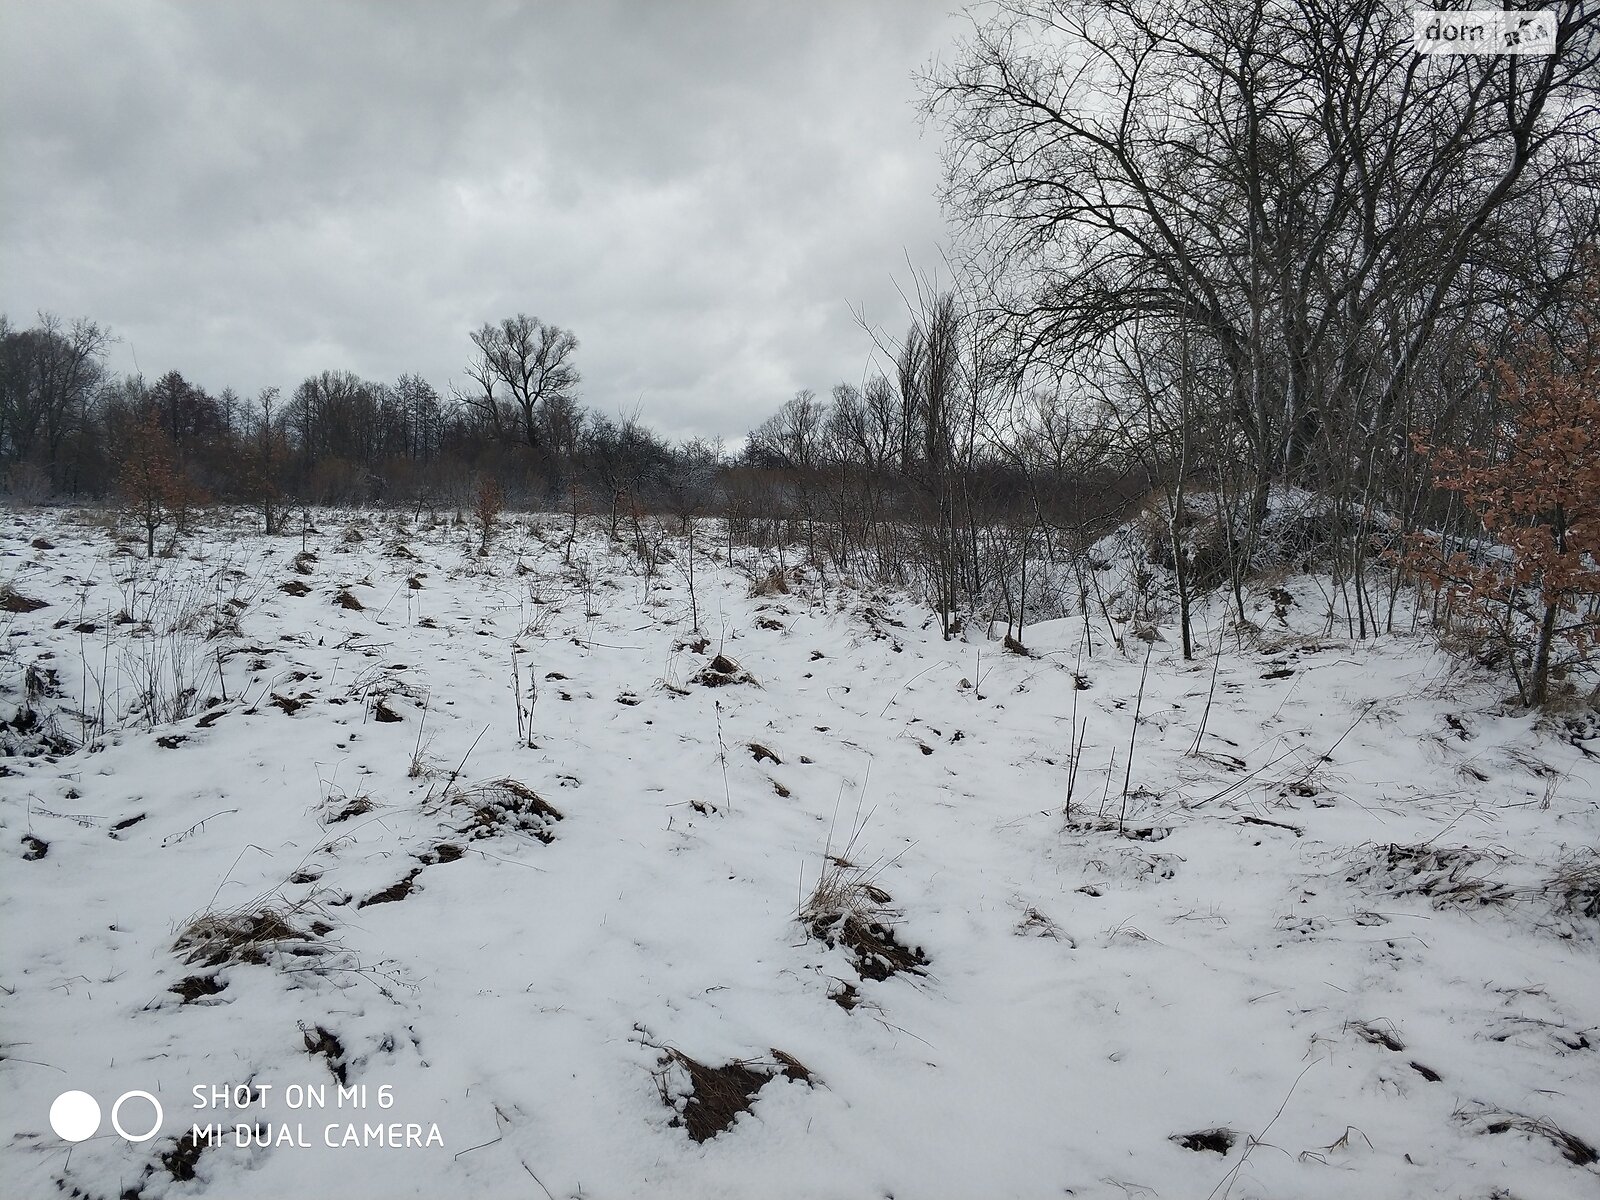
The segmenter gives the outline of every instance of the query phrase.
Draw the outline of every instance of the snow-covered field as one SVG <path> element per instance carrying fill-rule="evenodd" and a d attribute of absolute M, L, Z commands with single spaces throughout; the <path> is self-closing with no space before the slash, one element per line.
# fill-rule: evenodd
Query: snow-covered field
<path fill-rule="evenodd" d="M 1591 1197 L 1600 1192 L 1600 737 L 1582 718 L 1538 719 L 1502 703 L 1503 685 L 1457 669 L 1422 637 L 1357 644 L 1324 635 L 1316 587 L 1279 581 L 1296 604 L 1261 596 L 1257 644 L 1182 663 L 1173 639 L 1118 647 L 1076 618 L 1028 628 L 1028 658 L 981 639 L 944 643 L 926 609 L 809 572 L 752 595 L 752 551 L 697 559 L 700 634 L 693 631 L 683 551 L 648 579 L 637 558 L 587 525 L 569 550 L 562 518 L 512 518 L 484 558 L 465 528 L 392 516 L 321 515 L 315 533 L 266 539 L 219 519 L 168 559 L 121 553 L 107 529 L 65 513 L 0 513 L 3 597 L 3 631 L 0 806 L 0 1194 L 9 1197 L 897 1197 Z M 51 1102 L 70 1089 L 90 1093 L 103 1111 L 97 1134 L 73 1145 L 51 1130 Z M 159 1097 L 165 1121 L 150 1141 L 130 1142 L 110 1127 L 116 1098 L 137 1089 Z M 120 1124 L 142 1135 L 155 1110 L 131 1097 Z M 194 1145 L 191 1126 L 221 1125 L 216 1144 Z"/>

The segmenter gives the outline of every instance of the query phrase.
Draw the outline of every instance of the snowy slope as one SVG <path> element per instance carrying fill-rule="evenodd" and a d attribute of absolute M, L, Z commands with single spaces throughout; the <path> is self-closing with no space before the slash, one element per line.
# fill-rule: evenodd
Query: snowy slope
<path fill-rule="evenodd" d="M 1170 641 L 1118 649 L 1077 617 L 1027 629 L 1028 658 L 979 641 L 944 643 L 925 609 L 810 574 L 752 596 L 769 563 L 697 560 L 701 635 L 692 630 L 682 550 L 653 577 L 595 526 L 567 552 L 562 519 L 516 517 L 482 559 L 463 528 L 402 518 L 323 514 L 297 570 L 301 536 L 262 539 L 223 519 L 168 560 L 125 555 L 86 517 L 5 513 L 0 580 L 47 607 L 5 615 L 4 718 L 33 679 L 35 712 L 54 714 L 55 754 L 33 729 L 13 730 L 0 784 L 1 1195 L 92 1197 L 1099 1197 L 1595 1196 L 1600 1183 L 1600 926 L 1595 910 L 1600 764 L 1594 730 L 1513 711 L 1496 682 L 1461 673 L 1421 638 L 1358 645 L 1322 636 L 1310 586 L 1280 620 L 1264 600 L 1258 644 L 1183 664 Z M 840 935 L 831 947 L 798 916 L 831 851 L 875 889 L 878 920 L 927 965 L 873 979 Z M 161 1097 L 165 1125 L 143 1144 L 110 1131 L 71 1146 L 50 1129 L 51 1101 L 71 1088 L 109 1104 L 133 1088 Z M 687 1062 L 770 1075 L 731 1126 L 702 1142 L 691 1136 L 710 1096 Z M 133 709 L 154 663 L 158 701 L 194 684 L 191 714 L 154 723 Z M 195 1086 L 266 1087 L 264 1106 L 192 1108 Z M 436 1126 L 442 1146 L 378 1147 L 364 1125 Z M 256 936 L 178 950 L 174 942 L 208 913 Z M 236 1123 L 310 1145 L 234 1146 Z M 196 1152 L 177 1138 L 215 1121 L 229 1136 Z M 336 1106 L 337 1077 L 367 1088 L 364 1109 Z M 319 1085 L 328 1104 L 287 1108 L 289 1088 Z M 1067 814 L 1074 712 L 1085 741 Z M 93 752 L 69 750 L 103 715 L 109 729 Z M 130 1100 L 122 1122 L 137 1134 L 152 1110 Z M 705 671 L 720 653 L 750 680 Z"/>

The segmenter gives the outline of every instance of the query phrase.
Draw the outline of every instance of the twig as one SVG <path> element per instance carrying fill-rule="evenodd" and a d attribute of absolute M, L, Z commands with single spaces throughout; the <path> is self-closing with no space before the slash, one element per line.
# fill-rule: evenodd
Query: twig
<path fill-rule="evenodd" d="M 474 740 L 456 768 L 451 774 L 450 778 L 445 787 L 444 792 L 446 796 L 459 777 L 468 759 L 481 738 L 487 730 L 487 725 Z"/>
<path fill-rule="evenodd" d="M 452 1158 L 457 1160 L 464 1155 L 497 1143 L 503 1140 L 503 1135 L 482 1143 L 465 1149 L 456 1153 Z"/>
<path fill-rule="evenodd" d="M 1371 711 L 1378 703 L 1378 699 L 1373 699 L 1366 704 L 1353 722 L 1325 752 L 1314 760 L 1312 764 L 1294 783 L 1304 782 L 1323 763 L 1331 760 L 1330 755 L 1342 742 Z"/>
<path fill-rule="evenodd" d="M 880 713 L 880 717 L 886 714 L 887 710 L 903 690 L 922 676 L 937 667 L 949 665 L 941 660 L 930 664 L 899 686 L 886 703 Z"/>
<path fill-rule="evenodd" d="M 1309 1070 L 1323 1060 L 1314 1058 L 1296 1077 L 1274 1115 L 1258 1135 L 1247 1135 L 1245 1148 L 1239 1161 L 1212 1190 L 1208 1195 L 1207 1200 L 1217 1196 L 1218 1191 L 1222 1190 L 1222 1200 L 1226 1200 L 1237 1177 L 1255 1146 L 1262 1144 L 1265 1137 L 1277 1120 L 1281 1116 L 1300 1081 Z"/>
<path fill-rule="evenodd" d="M 1214 654 L 1213 668 L 1206 701 L 1193 743 L 1188 752 L 1188 756 L 1192 757 L 1199 754 L 1213 703 L 1220 665 L 1223 641 L 1223 631 L 1219 630 L 1218 642 Z"/>
<path fill-rule="evenodd" d="M 1151 655 L 1153 651 L 1153 641 L 1147 644 L 1147 652 L 1142 669 L 1135 710 L 1130 735 L 1129 755 L 1125 770 L 1125 774 L 1118 828 L 1119 836 L 1123 835 L 1124 825 L 1131 774 L 1131 770 L 1134 759 L 1134 749 L 1139 721 L 1142 710 L 1142 699 Z"/>
<path fill-rule="evenodd" d="M 720 700 L 714 700 L 716 720 L 717 737 L 719 749 L 718 757 L 724 784 L 725 800 L 725 811 L 731 814 L 731 791 L 729 785 L 727 770 L 727 758 L 722 729 Z"/>
<path fill-rule="evenodd" d="M 527 1172 L 542 1189 L 549 1200 L 554 1200 L 553 1196 L 539 1178 L 525 1162 L 519 1159 L 519 1161 Z"/>

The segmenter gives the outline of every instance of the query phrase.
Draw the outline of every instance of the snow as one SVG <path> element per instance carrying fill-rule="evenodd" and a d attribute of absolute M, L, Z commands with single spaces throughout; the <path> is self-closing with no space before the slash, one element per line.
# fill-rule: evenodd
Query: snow
<path fill-rule="evenodd" d="M 803 570 L 780 594 L 751 594 L 771 563 L 723 546 L 697 563 L 698 636 L 680 558 L 654 571 L 586 524 L 568 551 L 564 518 L 515 516 L 481 558 L 468 529 L 409 515 L 319 513 L 304 575 L 293 568 L 302 536 L 259 537 L 244 514 L 221 516 L 167 559 L 125 553 L 91 514 L 5 513 L 2 580 L 48 607 L 4 616 L 0 717 L 19 708 L 30 663 L 59 735 L 94 748 L 42 754 L 36 731 L 11 731 L 0 791 L 3 1042 L 0 1195 L 89 1197 L 476 1196 L 1117 1197 L 1594 1196 L 1600 1167 L 1568 1160 L 1600 1142 L 1600 921 L 1550 883 L 1592 868 L 1600 821 L 1600 741 L 1582 719 L 1537 719 L 1505 703 L 1502 683 L 1461 669 L 1420 636 L 1357 643 L 1326 635 L 1317 580 L 1278 580 L 1298 604 L 1261 598 L 1253 643 L 1222 634 L 1223 609 L 1200 608 L 1202 656 L 1184 664 L 1169 626 L 1150 651 L 1124 813 L 1122 796 L 1146 643 L 1117 652 L 1098 614 L 1027 627 L 1027 658 L 982 638 L 945 643 L 931 614 L 911 599 Z M 827 861 L 847 846 L 902 943 L 926 953 L 925 971 L 864 980 L 846 944 L 825 945 L 798 916 Z M 688 1102 L 669 1046 L 709 1066 L 748 1061 L 775 1075 L 728 1129 L 697 1143 L 662 1098 Z M 173 944 L 198 916 L 282 912 L 308 939 L 265 946 L 258 962 L 186 963 Z M 515 779 L 562 815 L 475 826 L 482 783 Z M 160 1097 L 166 1120 L 154 1140 L 132 1144 L 109 1129 L 111 1103 L 134 1088 Z M 135 699 L 150 662 L 198 689 L 181 720 L 148 720 Z M 50 1130 L 50 1104 L 70 1088 L 93 1094 L 108 1120 L 75 1146 Z M 325 1145 L 353 1124 L 437 1126 L 443 1146 Z M 193 1107 L 193 1087 L 266 1087 L 264 1108 Z M 174 1175 L 174 1138 L 214 1121 L 231 1132 Z M 234 1146 L 234 1124 L 297 1130 L 309 1145 Z M 754 678 L 713 688 L 692 680 L 720 652 Z M 1069 815 L 1064 812 L 1074 710 L 1087 731 Z M 337 1107 L 334 1068 L 367 1091 L 365 1108 Z M 1223 1153 L 1174 1140 L 1219 1128 L 1235 1135 Z M 287 1090 L 321 1086 L 328 1105 L 288 1109 Z M 187 1003 L 170 988 L 193 977 L 224 986 Z M 776 1050 L 805 1064 L 811 1083 L 777 1073 Z M 137 1134 L 152 1110 L 129 1100 L 122 1123 Z M 513 658 L 532 741 L 519 739 Z M 1201 754 L 1189 754 L 1216 674 Z M 403 898 L 361 905 L 411 876 Z"/>

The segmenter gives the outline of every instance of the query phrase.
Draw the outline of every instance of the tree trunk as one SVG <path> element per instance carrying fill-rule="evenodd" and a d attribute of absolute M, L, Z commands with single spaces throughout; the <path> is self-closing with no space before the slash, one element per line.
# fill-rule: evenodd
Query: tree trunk
<path fill-rule="evenodd" d="M 1547 604 L 1541 624 L 1532 676 L 1529 687 L 1529 704 L 1536 706 L 1544 704 L 1547 698 L 1550 660 L 1558 613 L 1556 604 Z"/>

